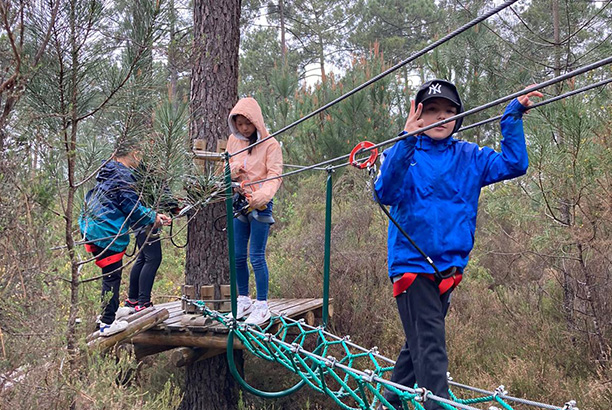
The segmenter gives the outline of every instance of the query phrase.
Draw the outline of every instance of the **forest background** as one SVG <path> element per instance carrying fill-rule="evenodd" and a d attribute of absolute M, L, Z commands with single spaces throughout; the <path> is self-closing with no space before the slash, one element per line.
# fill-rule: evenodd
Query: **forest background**
<path fill-rule="evenodd" d="M 151 169 L 190 205 L 209 194 L 213 176 L 198 174 L 191 163 L 189 133 L 190 74 L 198 50 L 193 49 L 193 3 L 181 0 L 159 2 L 114 0 L 1 1 L 0 12 L 0 408 L 178 409 L 184 387 L 184 369 L 173 367 L 166 354 L 149 357 L 138 366 L 129 358 L 116 359 L 92 355 L 76 361 L 74 353 L 84 348 L 86 334 L 92 332 L 99 305 L 99 273 L 82 248 L 76 222 L 83 199 L 101 162 L 108 158 L 118 137 L 144 141 Z M 492 390 L 503 383 L 512 395 L 558 404 L 576 398 L 581 409 L 608 410 L 612 407 L 612 254 L 612 109 L 608 86 L 531 111 L 525 121 L 531 165 L 526 176 L 482 190 L 475 248 L 463 282 L 455 293 L 446 326 L 451 374 L 458 381 Z M 395 136 L 405 121 L 410 100 L 421 81 L 434 77 L 456 81 L 468 109 L 611 55 L 612 1 L 533 0 L 520 2 L 350 98 L 280 136 L 286 164 L 306 165 L 349 152 L 361 140 L 378 142 Z M 274 1 L 247 0 L 242 3 L 239 76 L 239 96 L 254 96 L 262 107 L 268 129 L 275 131 L 358 85 L 482 13 L 490 4 L 485 1 L 318 0 Z M 371 200 L 366 172 L 346 168 L 335 173 L 330 294 L 336 302 L 331 330 L 366 347 L 376 346 L 393 359 L 404 341 L 386 272 L 386 219 Z M 268 246 L 272 297 L 321 297 L 322 280 L 325 172 L 314 171 L 285 179 L 275 203 L 276 220 Z M 180 295 L 185 278 L 185 252 L 165 241 L 163 262 L 154 287 L 153 300 L 158 304 Z M 243 395 L 240 408 L 333 408 L 324 397 L 303 391 L 287 400 L 263 401 Z M 246 374 L 262 388 L 276 388 L 291 376 L 247 357 Z M 612 76 L 609 66 L 545 89 L 547 98 Z M 460 138 L 499 149 L 501 136 L 495 123 L 464 132 Z M 468 124 L 502 113 L 502 106 L 466 118 Z M 185 243 L 185 220 L 176 221 L 174 241 Z M 118 383 L 117 374 L 132 374 L 130 382 Z"/>

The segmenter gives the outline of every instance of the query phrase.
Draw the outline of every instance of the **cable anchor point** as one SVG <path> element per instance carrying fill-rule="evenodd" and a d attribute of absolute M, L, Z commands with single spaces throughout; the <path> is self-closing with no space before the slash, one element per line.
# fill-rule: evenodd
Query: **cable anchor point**
<path fill-rule="evenodd" d="M 566 403 L 565 404 L 562 410 L 579 410 L 579 408 L 575 406 L 577 404 L 575 400 L 571 400 Z"/>
<path fill-rule="evenodd" d="M 428 399 L 428 395 L 432 394 L 431 393 L 430 391 L 424 388 L 416 388 L 415 391 L 417 395 L 415 398 L 416 401 L 421 403 L 425 403 Z"/>
<path fill-rule="evenodd" d="M 354 166 L 360 169 L 368 168 L 375 164 L 378 157 L 378 148 L 371 148 L 376 145 L 372 142 L 366 141 L 362 141 L 354 147 L 349 156 L 349 163 Z M 370 156 L 367 158 L 358 160 L 354 157 L 359 154 L 365 151 L 370 151 Z"/>
<path fill-rule="evenodd" d="M 369 383 L 372 383 L 374 380 L 375 375 L 376 377 L 376 373 L 373 371 L 369 369 L 365 369 L 367 370 L 364 370 L 365 376 L 362 378 Z"/>
<path fill-rule="evenodd" d="M 332 356 L 328 356 L 325 361 L 325 365 L 330 368 L 332 369 L 336 366 L 337 362 L 337 360 L 336 358 Z"/>
<path fill-rule="evenodd" d="M 500 386 L 496 388 L 493 396 L 495 397 L 500 396 L 504 396 L 508 394 L 508 391 L 506 390 L 504 385 L 500 385 Z"/>

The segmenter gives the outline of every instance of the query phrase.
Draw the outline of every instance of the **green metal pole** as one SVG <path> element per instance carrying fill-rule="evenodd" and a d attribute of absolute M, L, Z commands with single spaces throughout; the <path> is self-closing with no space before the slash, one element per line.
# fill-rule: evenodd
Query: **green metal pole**
<path fill-rule="evenodd" d="M 329 316 L 329 290 L 330 268 L 330 256 L 331 238 L 332 204 L 332 176 L 333 170 L 328 168 L 326 192 L 326 204 L 325 227 L 324 263 L 323 294 L 323 299 L 322 316 L 323 326 L 327 328 Z"/>
<path fill-rule="evenodd" d="M 237 289 L 233 221 L 233 207 L 232 198 L 233 194 L 232 190 L 231 171 L 229 163 L 229 156 L 226 152 L 225 157 L 225 162 L 226 206 L 226 213 L 228 246 L 230 273 L 230 291 L 232 316 L 235 318 L 237 314 Z M 305 385 L 305 381 L 301 380 L 289 389 L 276 392 L 268 392 L 259 390 L 249 385 L 240 374 L 236 366 L 234 355 L 234 339 L 236 330 L 232 324 L 228 335 L 227 348 L 227 358 L 230 371 L 236 381 L 247 391 L 255 395 L 266 398 L 278 398 L 287 396 L 299 390 Z"/>
<path fill-rule="evenodd" d="M 232 190 L 231 171 L 229 163 L 229 156 L 226 152 L 225 157 L 225 168 L 226 200 L 225 199 L 226 206 L 226 224 L 228 244 L 229 263 L 230 273 L 230 288 L 231 308 L 232 316 L 235 318 L 237 314 L 237 290 L 236 275 L 235 252 L 234 240 L 233 217 L 233 207 L 232 198 L 233 194 Z"/>

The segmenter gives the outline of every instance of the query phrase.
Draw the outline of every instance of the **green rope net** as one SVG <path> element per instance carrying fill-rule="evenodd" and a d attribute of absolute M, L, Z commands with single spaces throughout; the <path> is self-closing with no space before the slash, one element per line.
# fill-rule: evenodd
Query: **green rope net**
<path fill-rule="evenodd" d="M 383 378 L 391 374 L 395 362 L 379 353 L 376 347 L 368 350 L 352 342 L 349 336 L 339 337 L 327 332 L 323 326 L 314 327 L 307 324 L 302 319 L 296 320 L 282 316 L 273 316 L 267 325 L 263 327 L 243 324 L 229 316 L 208 308 L 203 301 L 187 300 L 191 304 L 195 305 L 202 314 L 227 327 L 230 331 L 229 339 L 236 337 L 248 352 L 262 359 L 277 363 L 298 376 L 302 383 L 314 390 L 331 397 L 340 408 L 349 410 L 356 409 L 375 409 L 380 402 L 391 409 L 391 405 L 384 397 L 384 388 L 397 394 L 401 401 L 403 409 L 424 410 L 423 403 L 427 401 L 433 401 L 446 410 L 477 410 L 472 404 L 493 403 L 488 409 L 516 410 L 507 403 L 513 401 L 523 404 L 551 410 L 578 410 L 572 400 L 561 407 L 510 397 L 501 385 L 494 393 L 472 388 L 483 396 L 461 400 L 449 389 L 450 399 L 435 396 L 430 392 L 415 385 L 411 387 L 399 385 Z M 450 379 L 450 384 L 459 387 L 470 387 L 456 383 Z M 233 340 L 227 344 L 233 347 Z"/>

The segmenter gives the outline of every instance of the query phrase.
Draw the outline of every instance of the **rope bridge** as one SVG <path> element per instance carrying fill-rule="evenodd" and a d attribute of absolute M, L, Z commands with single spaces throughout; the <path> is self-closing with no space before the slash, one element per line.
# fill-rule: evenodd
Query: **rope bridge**
<path fill-rule="evenodd" d="M 449 384 L 454 387 L 468 390 L 477 393 L 480 397 L 461 399 L 449 389 L 450 399 L 439 397 L 427 390 L 416 386 L 403 386 L 383 378 L 392 372 L 395 362 L 379 353 L 377 348 L 366 349 L 352 342 L 349 336 L 339 337 L 325 330 L 324 326 L 315 327 L 308 325 L 302 320 L 296 320 L 281 316 L 273 316 L 266 327 L 249 326 L 235 320 L 229 315 L 220 313 L 207 307 L 205 302 L 197 300 L 187 300 L 205 316 L 214 320 L 230 329 L 228 340 L 228 359 L 232 369 L 234 336 L 238 339 L 251 354 L 268 361 L 278 363 L 301 379 L 297 386 L 307 385 L 311 389 L 331 397 L 340 408 L 348 410 L 359 409 L 365 410 L 374 409 L 380 402 L 389 408 L 393 408 L 384 397 L 384 388 L 396 393 L 402 402 L 402 409 L 425 410 L 423 404 L 427 401 L 434 401 L 447 410 L 481 410 L 471 406 L 476 404 L 491 403 L 489 410 L 514 410 L 510 403 L 521 404 L 543 409 L 558 410 L 578 410 L 575 401 L 570 401 L 561 407 L 509 396 L 503 385 L 492 392 L 457 383 L 449 377 Z M 265 393 L 248 386 L 241 376 L 236 380 L 249 390 L 255 390 L 259 396 L 275 395 L 277 393 Z"/>
<path fill-rule="evenodd" d="M 325 330 L 328 322 L 332 198 L 332 175 L 335 169 L 354 164 L 353 155 L 368 154 L 375 162 L 377 149 L 438 126 L 479 112 L 533 91 L 547 87 L 612 63 L 612 55 L 600 60 L 498 99 L 455 115 L 415 131 L 375 144 L 364 146 L 350 154 L 343 155 L 314 164 L 296 167 L 300 169 L 256 181 L 249 181 L 244 186 L 256 185 L 273 179 L 291 176 L 311 170 L 323 170 L 327 172 L 325 223 L 325 248 L 323 272 L 323 295 L 322 326 L 316 327 L 282 316 L 273 316 L 266 327 L 247 326 L 206 306 L 203 301 L 185 299 L 197 307 L 204 315 L 228 327 L 227 357 L 230 370 L 238 383 L 248 392 L 266 398 L 274 398 L 286 396 L 305 386 L 329 396 L 342 409 L 374 410 L 379 404 L 393 408 L 384 396 L 385 389 L 394 393 L 400 398 L 403 410 L 425 410 L 426 402 L 434 402 L 446 410 L 482 410 L 474 406 L 488 404 L 487 410 L 516 410 L 510 404 L 553 410 L 578 410 L 575 401 L 569 401 L 561 407 L 509 396 L 503 385 L 493 392 L 458 383 L 449 378 L 449 387 L 471 391 L 472 398 L 459 398 L 449 389 L 449 398 L 439 397 L 422 387 L 399 385 L 383 378 L 394 368 L 395 361 L 381 355 L 376 348 L 366 349 L 352 342 L 349 337 L 338 337 Z M 298 376 L 300 381 L 288 389 L 276 392 L 265 392 L 250 386 L 238 372 L 233 353 L 235 337 L 239 340 L 250 353 L 262 359 L 277 363 Z M 382 73 L 269 136 L 275 137 L 354 94 L 426 53 L 513 4 L 519 0 L 508 0 L 471 21 Z M 236 272 L 232 217 L 230 158 L 266 140 L 262 139 L 238 151 L 224 154 L 225 167 L 226 209 L 232 312 L 236 315 L 237 305 Z M 612 78 L 606 78 L 598 82 L 534 104 L 533 109 L 610 83 Z M 499 119 L 494 117 L 463 128 L 468 129 Z M 349 162 L 337 163 L 350 158 Z"/>

